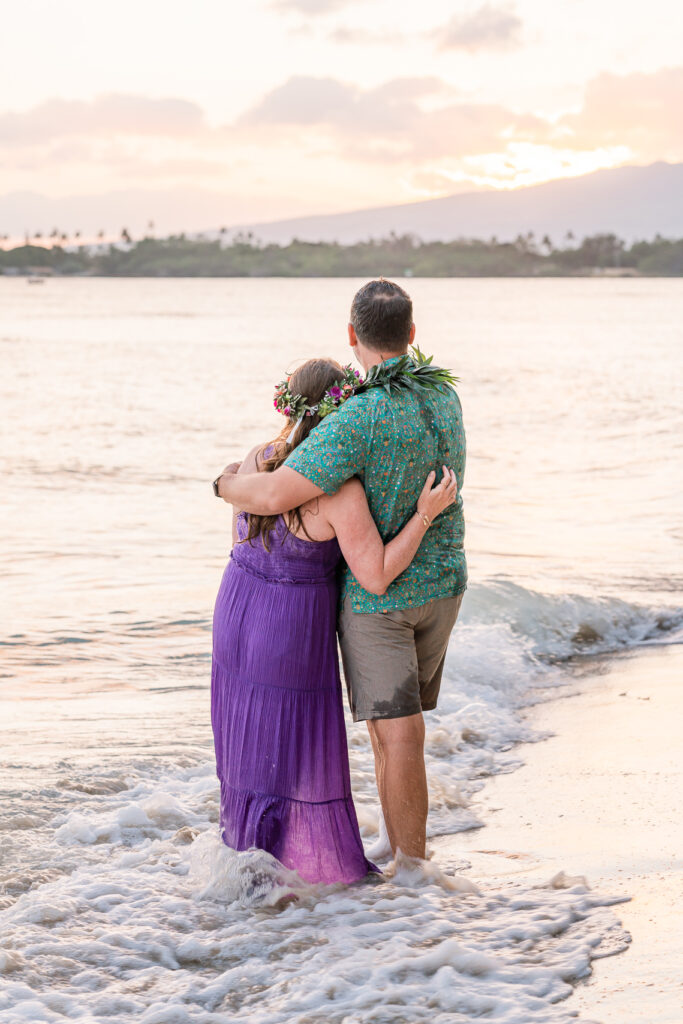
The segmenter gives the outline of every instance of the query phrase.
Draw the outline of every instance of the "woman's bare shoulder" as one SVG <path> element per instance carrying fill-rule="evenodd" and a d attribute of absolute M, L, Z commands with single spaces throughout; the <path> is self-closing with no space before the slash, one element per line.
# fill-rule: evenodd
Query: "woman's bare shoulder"
<path fill-rule="evenodd" d="M 346 482 L 332 495 L 322 494 L 306 502 L 299 508 L 307 531 L 311 539 L 320 540 L 327 539 L 335 535 L 336 530 L 334 523 L 351 515 L 360 508 L 368 508 L 363 487 L 359 479 L 355 478 Z"/>

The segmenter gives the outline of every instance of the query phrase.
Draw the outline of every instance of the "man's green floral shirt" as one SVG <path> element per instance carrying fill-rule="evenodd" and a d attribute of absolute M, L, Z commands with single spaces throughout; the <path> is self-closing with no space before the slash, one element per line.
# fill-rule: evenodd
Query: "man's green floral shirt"
<path fill-rule="evenodd" d="M 429 528 L 411 565 L 390 585 L 385 595 L 373 595 L 364 590 L 346 567 L 343 583 L 343 593 L 349 592 L 354 612 L 368 613 L 420 606 L 431 601 L 464 592 L 468 580 L 464 549 L 464 522 L 461 491 L 464 477 L 466 446 L 460 401 L 454 389 L 419 391 L 402 389 L 388 394 L 379 386 L 351 398 L 321 422 L 306 440 L 292 452 L 285 463 L 331 495 L 348 479 L 357 475 L 364 485 L 371 512 L 385 544 L 395 536 L 415 512 L 417 500 L 430 470 L 440 471 L 442 464 L 454 468 L 458 482 L 458 502 L 444 511 Z"/>

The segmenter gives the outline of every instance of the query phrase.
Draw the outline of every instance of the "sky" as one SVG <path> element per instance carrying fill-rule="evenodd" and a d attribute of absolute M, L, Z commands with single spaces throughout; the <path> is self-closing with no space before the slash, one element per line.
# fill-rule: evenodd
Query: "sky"
<path fill-rule="evenodd" d="M 647 4 L 609 0 L 490 0 L 412 0 L 193 0 L 120 0 L 115 4 L 76 0 L 26 0 L 4 7 L 0 57 L 0 233 L 48 232 L 56 226 L 67 233 L 116 235 L 124 224 L 136 232 L 151 220 L 158 232 L 192 230 L 409 202 L 480 188 L 512 188 L 613 166 L 683 160 L 683 5 L 677 0 L 652 0 Z"/>

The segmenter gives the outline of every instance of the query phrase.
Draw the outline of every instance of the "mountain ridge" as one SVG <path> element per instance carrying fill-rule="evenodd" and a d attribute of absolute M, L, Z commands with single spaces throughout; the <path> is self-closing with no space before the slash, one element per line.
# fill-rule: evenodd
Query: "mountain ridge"
<path fill-rule="evenodd" d="M 252 232 L 259 241 L 286 244 L 296 237 L 301 241 L 350 244 L 370 238 L 387 237 L 392 231 L 399 235 L 413 234 L 423 241 L 452 241 L 458 238 L 469 238 L 510 240 L 531 230 L 538 236 L 548 235 L 558 243 L 571 231 L 576 238 L 599 233 L 613 233 L 627 241 L 651 238 L 658 234 L 670 237 L 683 237 L 683 164 L 658 162 L 647 166 L 630 165 L 592 172 L 587 175 L 558 179 L 513 190 L 492 190 L 456 193 L 450 196 L 406 204 L 237 225 L 230 231 Z"/>
<path fill-rule="evenodd" d="M 73 246 L 77 227 L 83 240 L 94 240 L 101 226 L 106 226 L 106 240 L 119 240 L 124 225 L 136 239 L 144 236 L 153 220 L 157 237 L 185 232 L 191 237 L 231 239 L 238 231 L 251 231 L 260 241 L 286 244 L 295 237 L 303 241 L 337 241 L 343 244 L 389 237 L 390 233 L 415 235 L 423 241 L 451 241 L 460 238 L 509 241 L 532 230 L 539 240 L 547 233 L 555 244 L 563 244 L 568 230 L 578 239 L 599 233 L 614 233 L 626 241 L 649 240 L 658 234 L 668 237 L 683 237 L 683 163 L 662 163 L 614 168 L 511 190 L 490 189 L 462 192 L 440 198 L 330 214 L 302 214 L 289 218 L 266 219 L 276 204 L 273 196 L 265 207 L 217 192 L 201 188 L 133 189 L 90 195 L 54 197 L 24 190 L 0 195 L 0 232 L 17 241 L 27 235 L 34 241 L 39 230 L 44 240 L 55 225 L 66 231 Z M 217 230 L 219 224 L 230 225 L 229 229 Z M 258 208 L 258 219 L 249 215 Z"/>

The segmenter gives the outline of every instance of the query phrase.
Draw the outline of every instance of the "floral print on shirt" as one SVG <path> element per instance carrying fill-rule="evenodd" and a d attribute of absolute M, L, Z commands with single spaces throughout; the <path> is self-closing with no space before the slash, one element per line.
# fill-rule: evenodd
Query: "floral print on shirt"
<path fill-rule="evenodd" d="M 348 592 L 355 612 L 366 613 L 415 607 L 440 598 L 457 595 L 466 590 L 467 570 L 464 549 L 464 522 L 461 491 L 464 477 L 466 445 L 460 402 L 456 392 L 399 390 L 389 395 L 381 388 L 373 388 L 346 401 L 335 413 L 329 414 L 289 456 L 285 463 L 331 495 L 348 479 L 357 475 L 363 483 L 372 515 L 385 543 L 393 538 L 415 512 L 417 500 L 430 470 L 439 470 L 443 464 L 453 468 L 458 479 L 458 500 L 435 520 L 428 530 L 411 565 L 390 585 L 385 595 L 373 595 L 364 590 L 346 567 L 342 591 Z"/>

